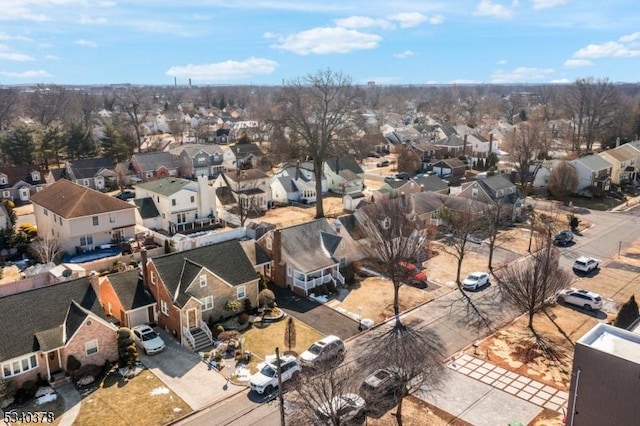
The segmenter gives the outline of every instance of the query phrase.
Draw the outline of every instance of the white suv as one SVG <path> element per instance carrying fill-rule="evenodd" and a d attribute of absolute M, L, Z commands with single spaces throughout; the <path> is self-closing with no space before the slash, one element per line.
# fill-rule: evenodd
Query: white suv
<path fill-rule="evenodd" d="M 587 274 L 593 271 L 598 269 L 599 265 L 598 261 L 592 257 L 581 256 L 576 259 L 573 265 L 573 269 L 575 272 L 579 272 Z"/>
<path fill-rule="evenodd" d="M 338 336 L 329 335 L 311 345 L 311 346 L 299 356 L 301 364 L 305 367 L 314 367 L 321 363 L 336 360 L 345 354 L 345 347 L 343 342 Z"/>
<path fill-rule="evenodd" d="M 603 304 L 603 300 L 598 294 L 585 290 L 580 290 L 573 288 L 569 289 L 566 289 L 559 292 L 558 297 L 566 303 L 582 307 L 587 310 L 598 310 L 602 308 Z"/>
<path fill-rule="evenodd" d="M 250 377 L 250 388 L 260 394 L 272 394 L 274 390 L 278 388 L 278 380 L 276 359 L 273 357 L 269 361 L 259 364 L 258 367 L 259 371 Z M 297 376 L 301 370 L 299 363 L 293 355 L 285 355 L 280 357 L 281 381 L 283 383 Z"/>

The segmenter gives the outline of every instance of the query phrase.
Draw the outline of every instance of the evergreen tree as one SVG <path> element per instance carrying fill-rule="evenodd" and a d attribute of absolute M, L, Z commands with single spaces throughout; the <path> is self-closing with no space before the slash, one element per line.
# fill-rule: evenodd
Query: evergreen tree
<path fill-rule="evenodd" d="M 623 304 L 619 311 L 615 321 L 614 326 L 621 328 L 626 329 L 638 318 L 640 317 L 639 308 L 634 295 L 632 295 L 628 301 Z"/>
<path fill-rule="evenodd" d="M 32 157 L 31 155 L 34 150 L 34 144 L 33 129 L 25 125 L 19 125 L 21 126 L 14 127 L 5 132 L 0 142 L 0 146 L 4 154 L 12 164 L 17 166 L 24 165 L 28 165 L 32 164 Z"/>
<path fill-rule="evenodd" d="M 67 153 L 71 159 L 89 158 L 95 156 L 97 153 L 97 148 L 93 137 L 90 130 L 80 121 L 70 123 L 67 141 Z"/>
<path fill-rule="evenodd" d="M 120 131 L 111 123 L 106 123 L 104 127 L 103 134 L 100 139 L 100 143 L 103 155 L 112 159 L 116 162 L 122 161 L 128 158 L 129 154 L 129 144 L 125 139 Z"/>

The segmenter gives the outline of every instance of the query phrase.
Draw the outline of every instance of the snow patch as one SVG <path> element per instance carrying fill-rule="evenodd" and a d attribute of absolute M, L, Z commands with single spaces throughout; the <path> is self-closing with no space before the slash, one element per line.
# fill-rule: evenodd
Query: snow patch
<path fill-rule="evenodd" d="M 42 396 L 36 399 L 36 405 L 40 406 L 46 403 L 54 401 L 58 398 L 56 393 L 51 393 Z"/>
<path fill-rule="evenodd" d="M 157 387 L 159 388 L 154 388 L 150 393 L 151 396 L 161 395 L 163 394 L 167 394 L 169 393 L 169 389 L 165 387 Z"/>

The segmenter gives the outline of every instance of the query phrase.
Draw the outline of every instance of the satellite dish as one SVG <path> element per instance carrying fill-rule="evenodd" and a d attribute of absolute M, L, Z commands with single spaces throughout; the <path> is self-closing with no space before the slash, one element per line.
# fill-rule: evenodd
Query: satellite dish
<path fill-rule="evenodd" d="M 72 275 L 72 271 L 70 269 L 66 269 L 62 272 L 62 276 L 66 278 L 70 277 Z"/>

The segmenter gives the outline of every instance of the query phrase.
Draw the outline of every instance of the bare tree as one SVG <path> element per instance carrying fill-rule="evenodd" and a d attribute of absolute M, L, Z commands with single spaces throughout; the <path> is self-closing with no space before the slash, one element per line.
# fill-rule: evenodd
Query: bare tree
<path fill-rule="evenodd" d="M 426 257 L 430 237 L 426 227 L 414 214 L 408 199 L 404 196 L 397 198 L 385 198 L 367 205 L 356 212 L 357 225 L 360 233 L 363 237 L 360 241 L 362 250 L 370 260 L 374 261 L 373 267 L 390 279 L 394 289 L 393 307 L 397 327 L 401 325 L 400 316 L 399 290 L 409 277 L 407 269 L 403 264 L 410 262 L 423 261 Z"/>
<path fill-rule="evenodd" d="M 137 151 L 141 153 L 142 137 L 142 126 L 146 120 L 150 111 L 147 98 L 141 89 L 133 87 L 125 91 L 127 92 L 115 94 L 115 105 L 124 114 L 125 122 L 134 130 L 137 141 Z"/>
<path fill-rule="evenodd" d="M 536 92 L 539 98 L 542 111 L 542 117 L 545 122 L 547 122 L 555 118 L 558 105 L 558 91 L 556 87 L 552 85 L 544 85 L 540 87 Z"/>
<path fill-rule="evenodd" d="M 493 205 L 488 206 L 484 211 L 482 215 L 482 223 L 487 236 L 486 240 L 489 249 L 488 266 L 489 271 L 493 271 L 493 260 L 495 249 L 498 245 L 499 231 L 510 221 L 511 217 L 503 199 L 500 199 L 495 201 Z"/>
<path fill-rule="evenodd" d="M 397 162 L 397 167 L 396 167 L 398 171 L 412 174 L 419 170 L 421 163 L 421 159 L 409 145 L 402 145 L 397 148 L 398 153 Z"/>
<path fill-rule="evenodd" d="M 56 238 L 50 237 L 49 235 L 42 237 L 32 243 L 29 248 L 30 252 L 37 258 L 40 263 L 47 264 L 55 261 L 61 253 L 62 247 L 60 241 Z"/>
<path fill-rule="evenodd" d="M 395 327 L 374 336 L 364 347 L 364 355 L 357 360 L 363 369 L 382 369 L 391 374 L 393 382 L 393 397 L 374 391 L 367 395 L 367 408 L 373 412 L 384 412 L 388 410 L 390 404 L 397 405 L 395 415 L 396 423 L 401 426 L 403 422 L 402 412 L 404 398 L 418 391 L 423 392 L 432 392 L 440 388 L 444 371 L 445 347 L 443 342 L 437 334 L 426 328 L 418 329 L 408 326 L 399 328 Z M 384 347 L 384 351 L 379 350 Z"/>
<path fill-rule="evenodd" d="M 28 109 L 32 118 L 44 126 L 47 126 L 56 120 L 61 121 L 68 111 L 69 99 L 68 91 L 64 87 L 56 85 L 37 85 L 36 89 L 30 94 L 28 101 Z"/>
<path fill-rule="evenodd" d="M 518 94 L 511 94 L 502 100 L 502 110 L 507 122 L 512 125 L 515 123 L 516 119 L 524 108 L 525 104 L 524 99 Z"/>
<path fill-rule="evenodd" d="M 314 166 L 317 199 L 316 206 L 316 218 L 324 217 L 322 186 L 323 163 L 329 156 L 343 128 L 350 125 L 351 115 L 355 108 L 359 93 L 352 84 L 350 78 L 341 73 L 326 69 L 305 77 L 291 80 L 282 90 L 277 103 L 278 109 L 275 120 L 280 126 L 287 129 L 289 138 L 303 146 L 303 152 L 310 156 Z"/>
<path fill-rule="evenodd" d="M 576 191 L 579 181 L 578 174 L 574 167 L 564 160 L 554 167 L 549 176 L 548 181 L 548 187 L 551 194 L 563 201 L 567 199 L 567 197 Z"/>
<path fill-rule="evenodd" d="M 321 421 L 325 424 L 336 426 L 344 424 L 343 416 L 345 408 L 341 402 L 341 397 L 349 397 L 353 395 L 358 383 L 355 382 L 355 371 L 349 367 L 342 367 L 329 370 L 316 375 L 303 374 L 295 393 L 288 394 L 289 400 L 297 407 L 292 416 L 293 424 L 316 424 Z M 363 406 L 360 416 L 363 421 L 365 414 Z"/>
<path fill-rule="evenodd" d="M 528 313 L 528 326 L 534 336 L 538 337 L 533 322 L 534 315 L 545 307 L 557 294 L 561 290 L 569 286 L 571 279 L 570 275 L 559 266 L 560 251 L 552 245 L 552 227 L 546 227 L 545 231 L 538 235 L 536 249 L 530 255 L 508 265 L 495 274 L 503 300 L 518 309 Z"/>
<path fill-rule="evenodd" d="M 17 89 L 11 88 L 0 88 L 0 131 L 4 130 L 7 125 L 10 124 L 13 119 L 16 115 L 19 109 L 20 101 Z"/>
<path fill-rule="evenodd" d="M 533 185 L 533 179 L 531 176 L 531 168 L 537 162 L 537 158 L 545 145 L 548 134 L 546 124 L 542 122 L 532 122 L 531 121 L 521 123 L 515 127 L 513 132 L 507 138 L 508 149 L 510 158 L 515 165 L 518 175 L 521 189 L 524 197 L 528 195 Z"/>

